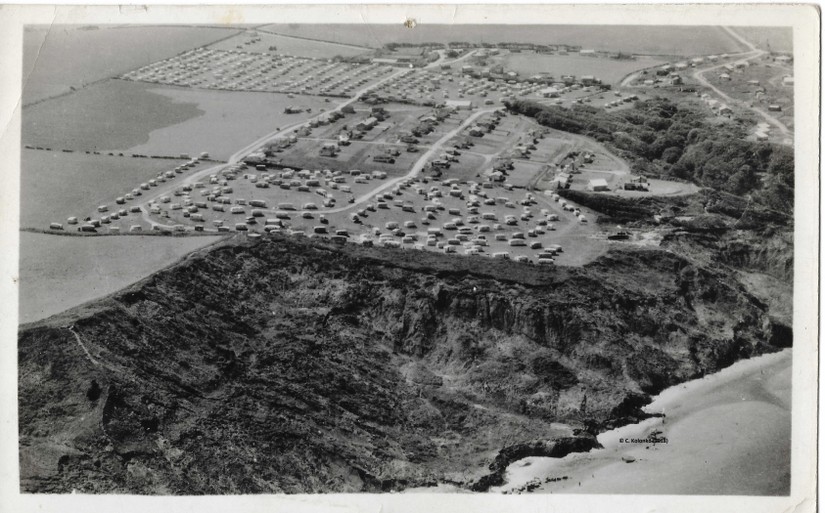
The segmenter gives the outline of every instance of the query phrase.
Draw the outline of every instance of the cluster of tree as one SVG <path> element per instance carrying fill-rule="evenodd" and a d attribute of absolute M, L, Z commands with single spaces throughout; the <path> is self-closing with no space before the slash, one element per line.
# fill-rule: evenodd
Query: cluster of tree
<path fill-rule="evenodd" d="M 666 99 L 657 98 L 636 103 L 632 109 L 607 113 L 586 105 L 576 105 L 570 108 L 542 105 L 529 101 L 507 102 L 506 106 L 511 111 L 532 117 L 545 126 L 591 137 L 607 145 L 632 162 L 635 171 L 647 175 L 677 178 L 692 181 L 702 186 L 742 196 L 750 195 L 755 200 L 779 211 L 792 212 L 794 185 L 794 154 L 790 147 L 744 140 L 748 130 L 747 125 L 734 122 L 720 124 L 710 122 L 706 114 L 693 107 L 678 105 Z"/>

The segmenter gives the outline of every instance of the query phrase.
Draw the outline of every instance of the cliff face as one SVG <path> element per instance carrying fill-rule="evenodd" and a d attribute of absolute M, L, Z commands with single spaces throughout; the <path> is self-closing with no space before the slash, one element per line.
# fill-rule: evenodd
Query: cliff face
<path fill-rule="evenodd" d="M 765 304 L 747 292 L 731 275 L 695 265 L 665 250 L 615 250 L 582 269 L 549 269 L 496 261 L 275 238 L 254 243 L 234 242 L 189 259 L 107 299 L 23 329 L 19 335 L 19 389 L 22 489 L 28 492 L 232 493 L 385 491 L 447 480 L 470 487 L 509 454 L 556 439 L 551 447 L 593 448 L 595 431 L 637 419 L 650 393 L 787 344 L 787 332 L 768 318 Z"/>

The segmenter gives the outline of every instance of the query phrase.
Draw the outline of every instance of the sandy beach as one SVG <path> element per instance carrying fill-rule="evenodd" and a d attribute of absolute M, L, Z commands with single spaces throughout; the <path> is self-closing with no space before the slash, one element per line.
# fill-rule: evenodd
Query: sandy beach
<path fill-rule="evenodd" d="M 598 439 L 605 449 L 572 455 L 561 459 L 533 457 L 514 462 L 508 469 L 506 485 L 490 490 L 500 492 L 516 490 L 532 480 L 538 480 L 542 483 L 533 493 L 673 494 L 728 495 L 784 495 L 790 492 L 791 378 L 792 350 L 788 350 L 739 362 L 716 374 L 664 390 L 645 410 L 652 413 L 664 413 L 667 417 L 650 419 L 601 434 Z M 668 443 L 635 443 L 632 439 L 646 439 L 653 430 L 659 430 Z M 545 482 L 545 480 L 567 476 L 565 480 Z"/>

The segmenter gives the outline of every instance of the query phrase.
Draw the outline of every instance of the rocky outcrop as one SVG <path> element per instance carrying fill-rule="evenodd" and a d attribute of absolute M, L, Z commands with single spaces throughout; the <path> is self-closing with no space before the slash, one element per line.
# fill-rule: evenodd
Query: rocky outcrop
<path fill-rule="evenodd" d="M 785 347 L 789 336 L 770 319 L 765 304 L 750 294 L 725 270 L 701 265 L 666 250 L 615 249 L 584 268 L 543 268 L 507 262 L 274 237 L 256 242 L 237 240 L 188 259 L 106 299 L 22 329 L 19 335 L 19 394 L 22 488 L 28 492 L 233 493 L 385 491 L 448 481 L 469 487 L 523 452 L 548 455 L 593 447 L 592 433 L 641 418 L 641 407 L 662 388 L 721 369 L 737 360 Z M 531 443 L 558 431 L 558 423 L 566 424 L 570 433 L 553 436 L 553 445 Z"/>
<path fill-rule="evenodd" d="M 592 434 L 572 437 L 565 437 L 548 440 L 540 440 L 521 443 L 506 447 L 500 451 L 489 467 L 491 473 L 483 476 L 471 485 L 470 489 L 474 491 L 487 491 L 490 487 L 504 485 L 504 478 L 507 467 L 514 462 L 527 457 L 546 457 L 561 458 L 573 452 L 585 452 L 602 447 Z"/>

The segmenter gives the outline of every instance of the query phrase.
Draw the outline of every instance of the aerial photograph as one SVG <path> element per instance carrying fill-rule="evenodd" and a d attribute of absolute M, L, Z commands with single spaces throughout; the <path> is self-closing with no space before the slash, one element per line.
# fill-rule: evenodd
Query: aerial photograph
<path fill-rule="evenodd" d="M 19 488 L 22 494 L 123 494 L 177 496 L 264 494 L 604 494 L 786 496 L 791 493 L 795 174 L 794 43 L 792 27 L 603 25 L 442 25 L 410 22 L 404 25 L 279 23 L 134 25 L 90 24 L 24 25 L 20 161 L 19 320 L 16 339 Z"/>

